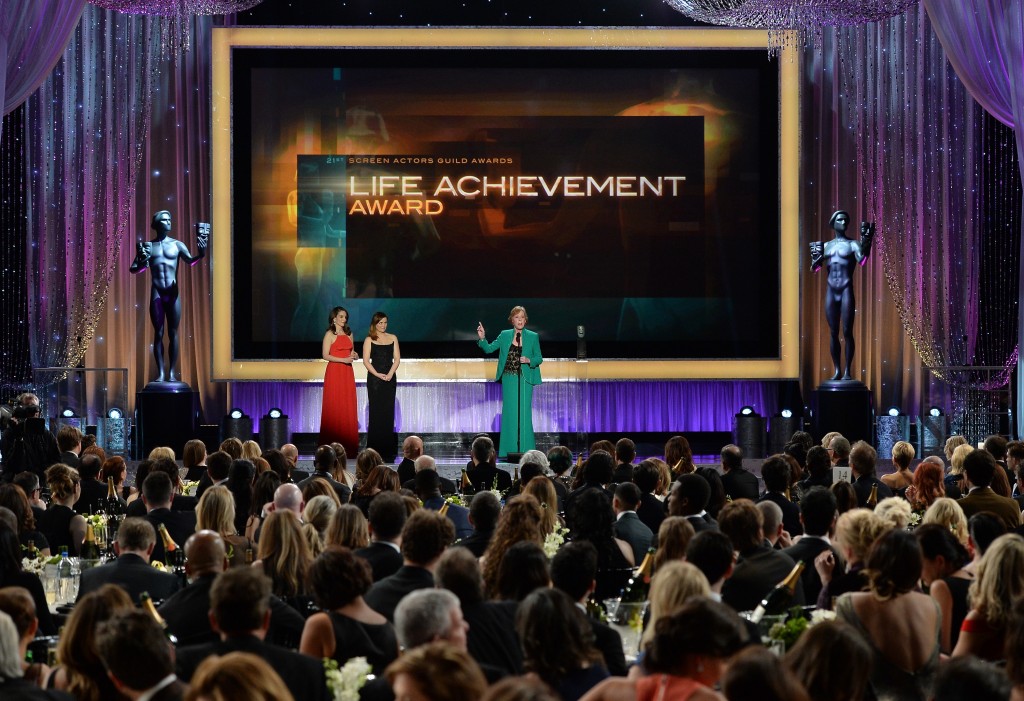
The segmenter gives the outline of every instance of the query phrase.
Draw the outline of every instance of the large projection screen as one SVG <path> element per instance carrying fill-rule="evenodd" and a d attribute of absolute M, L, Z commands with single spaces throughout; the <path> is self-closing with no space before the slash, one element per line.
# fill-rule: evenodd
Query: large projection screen
<path fill-rule="evenodd" d="M 799 358 L 798 63 L 791 54 L 768 58 L 766 32 L 753 30 L 445 29 L 218 28 L 213 30 L 213 377 L 217 380 L 321 380 L 320 345 L 332 306 L 347 308 L 358 349 L 374 311 L 384 311 L 402 344 L 402 381 L 482 381 L 494 378 L 494 362 L 475 346 L 478 320 L 491 338 L 506 327 L 509 308 L 523 303 L 543 343 L 545 379 L 796 378 Z M 575 357 L 581 326 L 589 359 L 583 374 Z"/>

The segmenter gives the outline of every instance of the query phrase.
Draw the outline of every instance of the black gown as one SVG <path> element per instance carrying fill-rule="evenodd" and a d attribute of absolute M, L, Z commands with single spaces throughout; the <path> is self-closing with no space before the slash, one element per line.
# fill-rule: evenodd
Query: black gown
<path fill-rule="evenodd" d="M 386 382 L 372 375 L 367 375 L 367 392 L 369 411 L 367 438 L 367 447 L 372 448 L 378 452 L 386 463 L 392 463 L 397 453 L 397 441 L 394 426 L 397 377 L 392 375 L 391 380 Z M 386 375 L 391 370 L 394 354 L 394 344 L 379 345 L 371 342 L 370 363 L 378 373 Z"/>

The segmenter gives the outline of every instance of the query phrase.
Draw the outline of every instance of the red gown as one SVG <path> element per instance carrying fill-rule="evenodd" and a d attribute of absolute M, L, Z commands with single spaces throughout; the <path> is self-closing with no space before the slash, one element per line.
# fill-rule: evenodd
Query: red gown
<path fill-rule="evenodd" d="M 353 460 L 358 452 L 359 442 L 355 383 L 352 365 L 345 363 L 329 362 L 325 373 L 319 444 L 323 445 L 335 442 L 341 443 L 344 447 L 349 460 Z M 330 348 L 329 354 L 335 357 L 348 358 L 353 350 L 353 341 L 347 336 L 343 334 L 337 336 Z"/>

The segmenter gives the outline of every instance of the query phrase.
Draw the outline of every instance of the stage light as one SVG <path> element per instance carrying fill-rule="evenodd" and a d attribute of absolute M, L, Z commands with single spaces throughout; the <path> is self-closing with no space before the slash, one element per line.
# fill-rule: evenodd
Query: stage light
<path fill-rule="evenodd" d="M 275 407 L 276 408 L 271 408 L 268 412 L 267 416 L 272 419 L 277 419 L 282 417 L 283 413 L 280 409 Z"/>
<path fill-rule="evenodd" d="M 748 405 L 749 406 L 744 406 L 739 410 L 739 415 L 744 416 L 755 416 L 757 415 L 753 407 Z"/>
<path fill-rule="evenodd" d="M 69 408 L 64 408 L 61 414 L 62 418 L 77 418 L 77 414 L 73 409 Z"/>
<path fill-rule="evenodd" d="M 253 419 L 249 416 L 240 408 L 234 406 L 224 418 L 221 428 L 221 441 L 233 437 L 243 441 L 247 441 L 253 439 Z"/>
<path fill-rule="evenodd" d="M 757 414 L 752 406 L 743 406 L 735 416 L 733 423 L 733 442 L 739 446 L 745 457 L 754 458 L 763 458 L 765 454 L 766 440 L 767 436 L 766 429 L 766 419 Z"/>
<path fill-rule="evenodd" d="M 290 433 L 288 416 L 283 414 L 282 409 L 273 406 L 262 418 L 259 427 L 259 443 L 264 449 L 271 448 L 278 449 L 283 445 L 289 442 Z"/>
<path fill-rule="evenodd" d="M 897 407 L 890 407 L 887 412 L 888 416 L 892 417 L 896 417 L 900 416 L 900 409 Z"/>
<path fill-rule="evenodd" d="M 787 419 L 792 418 L 793 414 L 792 410 L 788 409 L 784 409 L 780 412 L 780 416 Z"/>
<path fill-rule="evenodd" d="M 933 406 L 929 410 L 929 416 L 934 417 L 939 417 L 943 415 L 943 411 L 939 407 Z"/>
<path fill-rule="evenodd" d="M 115 407 L 108 410 L 107 417 L 111 419 L 123 419 L 123 411 L 119 408 Z"/>
<path fill-rule="evenodd" d="M 246 415 L 241 409 L 237 408 L 233 408 L 229 413 L 229 418 L 237 420 L 242 418 Z"/>

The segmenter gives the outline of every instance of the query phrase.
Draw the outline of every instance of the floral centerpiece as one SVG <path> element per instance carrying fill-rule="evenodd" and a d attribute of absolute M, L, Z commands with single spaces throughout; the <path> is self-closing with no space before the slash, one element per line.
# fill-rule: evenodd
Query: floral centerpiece
<path fill-rule="evenodd" d="M 462 497 L 458 494 L 450 494 L 445 497 L 445 502 L 449 504 L 462 507 L 467 506 L 464 502 Z"/>
<path fill-rule="evenodd" d="M 556 523 L 554 529 L 544 538 L 543 549 L 545 554 L 549 559 L 553 558 L 563 543 L 569 531 L 567 528 L 559 523 Z"/>
<path fill-rule="evenodd" d="M 836 615 L 834 611 L 819 609 L 812 611 L 809 618 L 804 614 L 804 610 L 800 607 L 795 607 L 790 610 L 787 621 L 774 624 L 769 631 L 768 636 L 771 640 L 781 642 L 788 651 L 808 628 L 823 621 L 835 619 Z"/>
<path fill-rule="evenodd" d="M 370 680 L 374 678 L 371 665 L 367 661 L 365 657 L 350 658 L 341 668 L 336 660 L 325 657 L 323 662 L 327 684 L 334 701 L 359 701 L 361 688 Z"/>
<path fill-rule="evenodd" d="M 199 483 L 199 481 L 193 480 L 186 480 L 182 482 L 182 494 L 185 496 L 195 496 Z"/>

